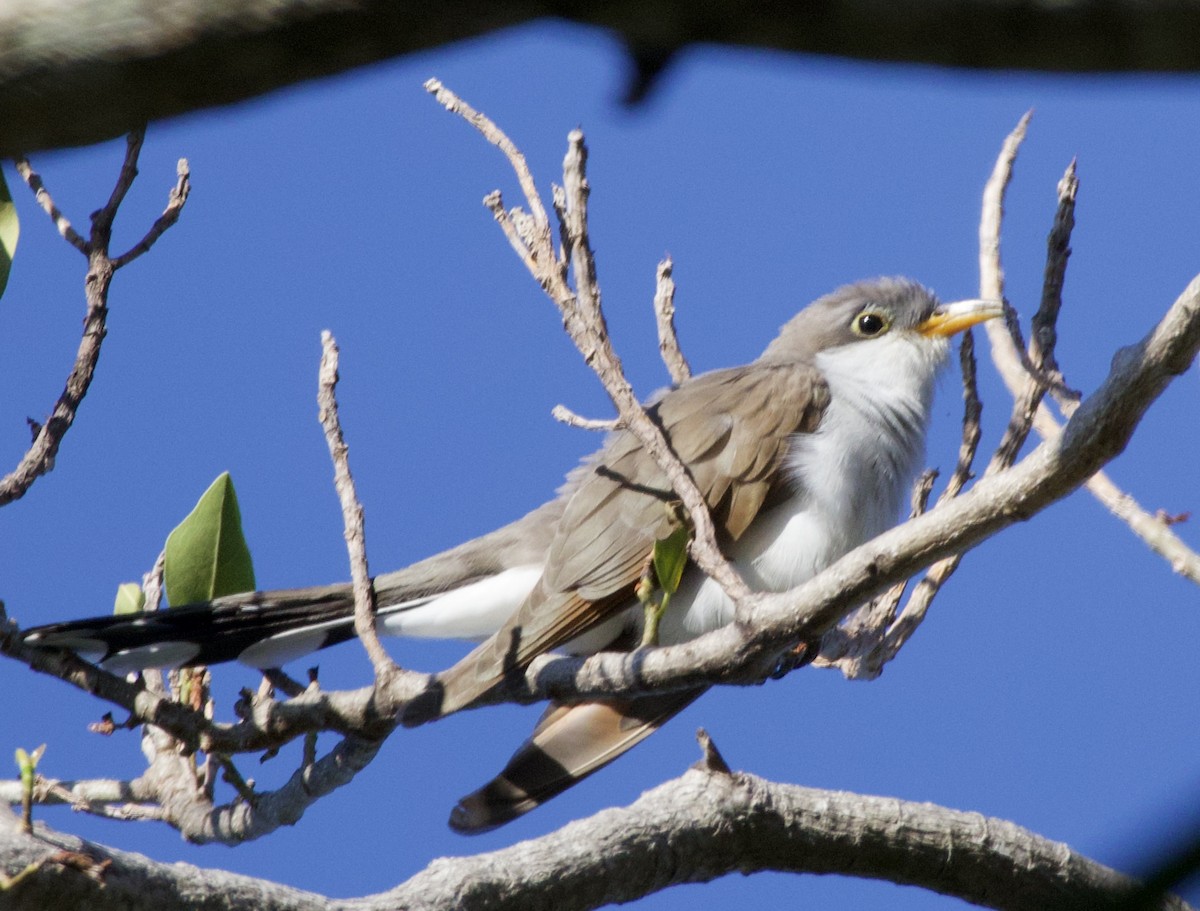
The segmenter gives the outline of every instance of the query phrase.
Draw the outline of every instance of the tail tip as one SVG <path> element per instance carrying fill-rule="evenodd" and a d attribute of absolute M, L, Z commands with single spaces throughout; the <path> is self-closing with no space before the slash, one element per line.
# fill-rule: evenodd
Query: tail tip
<path fill-rule="evenodd" d="M 451 812 L 448 821 L 449 827 L 458 834 L 467 835 L 479 835 L 497 828 L 512 817 L 499 819 L 495 817 L 494 809 L 478 791 L 461 799 Z"/>

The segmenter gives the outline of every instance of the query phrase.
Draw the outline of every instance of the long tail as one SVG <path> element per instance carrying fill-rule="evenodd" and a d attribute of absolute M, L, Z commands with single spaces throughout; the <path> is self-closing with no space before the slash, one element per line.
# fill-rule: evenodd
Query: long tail
<path fill-rule="evenodd" d="M 258 667 L 276 667 L 295 657 L 353 638 L 353 606 L 349 586 L 337 585 L 329 587 L 253 593 L 161 611 L 98 617 L 37 627 L 22 632 L 22 640 L 30 646 L 69 649 L 113 672 L 121 673 L 153 667 L 173 667 L 239 661 Z"/>
<path fill-rule="evenodd" d="M 462 834 L 477 834 L 493 829 L 533 809 L 615 760 L 655 731 L 704 692 L 704 688 L 619 700 L 571 705 L 551 704 L 530 737 L 517 751 L 501 773 L 485 786 L 463 798 L 451 813 L 449 825 Z"/>
<path fill-rule="evenodd" d="M 72 650 L 116 673 L 155 667 L 174 667 L 237 661 L 259 668 L 274 667 L 353 637 L 353 603 L 349 584 L 247 593 L 161 611 L 96 617 L 26 629 L 20 636 L 25 645 Z M 453 638 L 482 638 L 494 632 L 519 604 L 538 574 L 562 511 L 562 501 L 556 499 L 509 525 L 374 581 L 382 633 Z"/>

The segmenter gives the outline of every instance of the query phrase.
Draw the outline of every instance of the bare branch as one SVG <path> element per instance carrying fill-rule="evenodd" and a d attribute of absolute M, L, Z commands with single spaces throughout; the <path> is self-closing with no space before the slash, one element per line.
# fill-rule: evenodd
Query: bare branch
<path fill-rule="evenodd" d="M 348 448 L 344 440 L 338 416 L 336 393 L 338 377 L 338 348 L 331 333 L 324 331 L 321 336 L 323 354 L 320 362 L 318 399 L 319 415 L 334 468 L 335 487 L 342 507 L 346 543 L 349 554 L 355 605 L 354 612 L 355 629 L 373 665 L 377 680 L 384 682 L 400 670 L 382 646 L 375 629 L 376 599 L 368 568 L 365 549 L 364 514 L 356 493 L 348 462 Z"/>
<path fill-rule="evenodd" d="M 1070 235 L 1074 224 L 1074 210 L 1078 184 L 1073 161 L 1058 186 L 1058 205 L 1054 222 L 1049 237 L 1042 300 L 1031 324 L 1033 333 L 1029 342 L 1027 356 L 1032 369 L 1020 393 L 1016 394 L 1009 424 L 988 468 L 989 472 L 1003 469 L 1014 462 L 1032 427 L 1034 418 L 1045 394 L 1051 373 L 1061 389 L 1064 385 L 1054 360 L 1054 348 L 1056 341 L 1056 320 L 1061 308 L 1061 294 L 1069 252 Z M 1052 369 L 1047 373 L 1047 363 Z"/>
<path fill-rule="evenodd" d="M 110 259 L 108 250 L 112 225 L 120 205 L 137 174 L 137 161 L 145 131 L 137 130 L 128 136 L 126 153 L 117 181 L 106 205 L 93 214 L 90 239 L 86 241 L 75 231 L 45 189 L 40 177 L 23 157 L 16 160 L 17 169 L 66 240 L 88 257 L 88 269 L 85 279 L 86 313 L 82 338 L 66 386 L 53 407 L 50 418 L 38 427 L 33 442 L 15 469 L 0 480 L 0 506 L 22 497 L 36 479 L 52 470 L 61 441 L 70 427 L 93 378 L 106 330 L 108 292 L 115 269 L 144 252 L 136 247 L 117 261 Z M 160 234 L 175 221 L 186 198 L 186 169 L 186 164 L 168 209 L 142 241 L 146 250 Z"/>
<path fill-rule="evenodd" d="M 155 863 L 146 858 L 43 831 L 38 838 L 22 836 L 0 825 L 0 863 L 7 870 L 38 863 L 62 845 L 110 859 L 114 867 L 103 888 L 81 877 L 55 877 L 54 888 L 61 906 L 130 911 L 184 911 L 206 896 L 220 895 L 223 906 L 268 906 L 279 911 L 338 911 L 414 907 L 463 911 L 553 907 L 562 911 L 579 911 L 638 899 L 676 884 L 705 882 L 737 872 L 839 873 L 916 886 L 985 907 L 1019 911 L 1115 909 L 1138 889 L 1136 881 L 1010 822 L 928 804 L 778 784 L 747 774 L 718 769 L 693 769 L 643 795 L 626 808 L 605 811 L 537 839 L 473 857 L 443 858 L 388 892 L 341 901 L 221 871 Z M 16 911 L 41 907 L 36 875 L 11 895 Z M 1172 896 L 1158 906 L 1165 911 L 1187 911 L 1188 906 Z"/>
<path fill-rule="evenodd" d="M 505 209 L 502 196 L 499 190 L 494 190 L 483 198 L 483 205 L 489 209 L 516 253 L 531 272 L 536 272 L 538 267 L 528 243 L 522 236 L 509 212 Z"/>
<path fill-rule="evenodd" d="M 129 131 L 126 137 L 126 151 L 117 180 L 106 204 L 91 216 L 92 222 L 92 248 L 97 246 L 97 232 L 101 234 L 106 253 L 111 227 L 116 214 L 126 195 L 138 175 L 137 164 L 144 141 L 145 127 L 141 126 Z"/>
<path fill-rule="evenodd" d="M 985 187 L 983 199 L 983 214 L 980 227 L 980 297 L 996 300 L 1004 300 L 1004 276 L 1000 259 L 1000 232 L 1002 223 L 1004 195 L 1011 178 L 1016 156 L 1025 137 L 1032 114 L 1031 110 L 1023 115 L 1014 129 L 1005 140 L 992 174 Z"/>
<path fill-rule="evenodd" d="M 1030 355 L 1036 367 L 1059 381 L 1060 385 L 1066 386 L 1053 353 L 1057 340 L 1056 323 L 1062 304 L 1062 294 L 1067 264 L 1071 253 L 1070 240 L 1074 225 L 1075 200 L 1078 192 L 1077 162 L 1072 160 L 1057 187 L 1059 202 L 1054 223 L 1047 241 L 1047 259 L 1044 274 L 1041 304 L 1031 321 Z M 1072 398 L 1077 402 L 1080 397 L 1077 392 Z"/>
<path fill-rule="evenodd" d="M 1164 523 L 1116 485 L 1103 471 L 1098 471 L 1086 481 L 1086 488 L 1115 516 L 1123 521 L 1152 550 L 1167 560 L 1172 570 L 1200 585 L 1200 556 Z M 1004 190 L 1011 176 L 1011 168 L 1028 118 L 1027 114 L 1006 143 L 984 194 L 984 216 L 981 226 L 981 295 L 1003 297 L 1003 274 L 999 257 L 999 230 Z M 1022 396 L 1032 373 L 1045 378 L 1033 365 L 1018 339 L 992 322 L 985 326 L 991 345 L 993 363 L 1014 396 Z M 1049 243 L 1051 249 L 1039 318 L 1041 322 L 1035 330 L 1042 338 L 1030 343 L 1045 347 L 1052 342 L 1046 334 L 1045 320 L 1057 315 L 1057 305 L 1045 303 L 1047 297 L 1058 298 L 1061 291 L 1061 279 L 1057 277 L 1057 256 L 1065 263 L 1068 250 L 1057 242 L 1067 234 L 1070 206 L 1060 202 L 1061 227 L 1057 222 Z M 1063 428 L 1042 402 L 1033 413 L 1033 427 L 1044 440 L 1056 438 Z M 1060 187 L 1060 197 L 1073 199 L 1074 168 L 1070 168 Z M 1066 416 L 1071 419 L 1077 407 L 1070 394 L 1058 396 Z"/>
<path fill-rule="evenodd" d="M 61 236 L 74 247 L 86 256 L 89 252 L 86 240 L 76 232 L 67 218 L 57 206 L 38 173 L 34 171 L 27 158 L 23 156 L 13 159 L 18 173 L 34 194 L 37 202 L 50 217 Z"/>
<path fill-rule="evenodd" d="M 15 469 L 0 480 L 0 506 L 22 497 L 36 479 L 52 470 L 61 441 L 70 427 L 93 378 L 106 330 L 107 296 L 113 273 L 112 266 L 105 253 L 89 247 L 89 267 L 85 281 L 87 308 L 82 336 L 71 372 L 49 418 L 40 428 L 33 442 Z"/>
<path fill-rule="evenodd" d="M 675 309 L 674 304 L 675 284 L 673 280 L 673 262 L 669 256 L 658 264 L 656 272 L 656 290 L 654 301 L 660 353 L 674 384 L 678 385 L 691 377 L 691 369 L 680 347 L 674 324 Z"/>
<path fill-rule="evenodd" d="M 167 206 L 142 239 L 130 249 L 113 260 L 113 269 L 120 269 L 148 251 L 164 232 L 177 222 L 190 193 L 190 172 L 187 159 L 181 158 L 177 165 L 177 182 L 170 192 Z"/>
<path fill-rule="evenodd" d="M 974 460 L 982 434 L 980 422 L 982 413 L 982 403 L 978 393 L 974 333 L 969 330 L 963 333 L 959 351 L 960 368 L 964 406 L 960 447 L 955 468 L 945 489 L 939 497 L 938 503 L 945 502 L 959 495 L 967 482 L 973 477 Z"/>
<path fill-rule="evenodd" d="M 485 139 L 499 148 L 512 165 L 520 186 L 529 204 L 531 212 L 538 225 L 549 226 L 548 215 L 540 199 L 534 179 L 523 154 L 499 127 L 485 115 L 477 111 L 451 91 L 445 88 L 438 79 L 428 79 L 424 85 L 426 91 L 434 95 L 435 99 L 449 111 L 468 121 Z"/>
<path fill-rule="evenodd" d="M 604 431 L 612 431 L 621 426 L 618 420 L 612 419 L 591 419 L 580 416 L 563 405 L 558 403 L 552 410 L 552 417 L 565 424 L 582 429 Z"/>

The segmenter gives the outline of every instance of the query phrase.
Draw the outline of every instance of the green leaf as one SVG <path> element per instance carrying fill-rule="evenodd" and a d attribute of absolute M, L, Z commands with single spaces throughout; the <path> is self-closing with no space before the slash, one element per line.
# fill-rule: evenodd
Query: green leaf
<path fill-rule="evenodd" d="M 688 526 L 681 524 L 666 537 L 655 542 L 653 554 L 653 564 L 660 588 L 668 595 L 674 594 L 678 589 L 687 560 L 688 546 L 692 532 Z"/>
<path fill-rule="evenodd" d="M 0 296 L 4 291 L 7 284 L 19 237 L 19 222 L 15 206 L 2 172 L 0 172 Z"/>
<path fill-rule="evenodd" d="M 33 777 L 37 766 L 46 748 L 46 744 L 43 744 L 30 753 L 22 748 L 15 749 L 15 758 L 23 785 L 31 788 L 33 781 Z"/>
<path fill-rule="evenodd" d="M 251 556 L 243 535 L 236 495 L 230 475 L 226 472 L 221 474 L 202 496 L 194 509 L 169 535 L 166 543 L 165 582 L 169 604 L 176 606 L 254 590 L 256 586 Z"/>
<path fill-rule="evenodd" d="M 114 614 L 119 615 L 139 612 L 145 607 L 145 594 L 138 582 L 128 582 L 119 585 L 114 604 Z"/>

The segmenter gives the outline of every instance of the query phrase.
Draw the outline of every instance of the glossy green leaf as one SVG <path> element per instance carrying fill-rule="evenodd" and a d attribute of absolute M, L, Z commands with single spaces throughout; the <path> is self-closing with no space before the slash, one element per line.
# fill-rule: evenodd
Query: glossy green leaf
<path fill-rule="evenodd" d="M 19 222 L 15 206 L 2 172 L 0 172 L 0 295 L 4 293 L 8 280 L 19 237 Z"/>
<path fill-rule="evenodd" d="M 670 535 L 655 542 L 653 554 L 653 563 L 659 586 L 667 595 L 674 594 L 678 589 L 687 560 L 691 529 L 685 525 L 679 525 Z"/>
<path fill-rule="evenodd" d="M 169 535 L 166 543 L 165 583 L 169 604 L 176 606 L 256 589 L 251 556 L 242 531 L 240 513 L 232 480 L 227 472 L 220 475 L 202 496 L 194 509 Z"/>
<path fill-rule="evenodd" d="M 119 585 L 115 599 L 114 608 L 114 615 L 134 613 L 142 610 L 145 605 L 145 594 L 138 582 L 128 582 Z"/>

